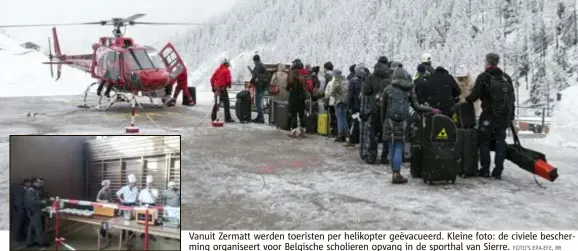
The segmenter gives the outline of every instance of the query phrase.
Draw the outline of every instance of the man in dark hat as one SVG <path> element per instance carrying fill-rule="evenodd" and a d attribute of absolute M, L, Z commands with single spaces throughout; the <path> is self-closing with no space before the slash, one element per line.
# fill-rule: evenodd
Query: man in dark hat
<path fill-rule="evenodd" d="M 490 142 L 494 139 L 496 143 L 495 150 L 495 167 L 492 172 L 491 176 L 497 179 L 501 179 L 506 152 L 506 131 L 509 125 L 514 118 L 515 112 L 515 93 L 511 77 L 500 69 L 498 65 L 500 58 L 498 54 L 494 53 L 488 53 L 485 58 L 486 67 L 485 71 L 478 76 L 474 86 L 470 94 L 466 99 L 467 102 L 473 103 L 479 99 L 482 101 L 482 112 L 479 119 L 478 131 L 479 135 L 480 159 L 481 168 L 479 171 L 479 176 L 486 177 L 490 177 L 490 165 L 491 160 L 490 153 Z"/>
<path fill-rule="evenodd" d="M 254 123 L 264 123 L 263 106 L 263 100 L 266 89 L 267 90 L 269 83 L 267 76 L 266 67 L 261 61 L 260 56 L 256 54 L 253 57 L 254 67 L 252 73 L 252 77 L 251 81 L 255 87 L 255 98 L 254 100 L 257 111 L 257 117 L 251 121 Z"/>

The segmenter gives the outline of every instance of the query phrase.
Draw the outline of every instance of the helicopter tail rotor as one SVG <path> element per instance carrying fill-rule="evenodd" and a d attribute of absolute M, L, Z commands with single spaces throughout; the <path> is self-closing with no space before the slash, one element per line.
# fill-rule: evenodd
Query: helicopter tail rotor
<path fill-rule="evenodd" d="M 49 55 L 49 61 L 51 77 L 53 78 L 54 77 L 53 62 L 53 58 L 51 42 L 50 37 L 48 37 L 49 54 L 48 57 Z"/>
<path fill-rule="evenodd" d="M 61 76 L 62 64 L 71 64 L 71 62 L 66 60 L 65 56 L 61 54 L 61 51 L 57 34 L 56 29 L 54 26 L 52 30 L 53 36 L 52 42 L 51 41 L 49 37 L 48 39 L 50 52 L 49 53 L 49 62 L 43 62 L 43 64 L 49 64 L 50 66 L 51 72 L 51 76 L 54 77 L 54 71 L 52 65 L 57 64 L 56 79 L 54 80 L 58 80 Z M 54 54 L 52 54 L 53 49 L 52 47 L 54 47 Z M 53 41 L 54 45 L 52 46 Z"/>

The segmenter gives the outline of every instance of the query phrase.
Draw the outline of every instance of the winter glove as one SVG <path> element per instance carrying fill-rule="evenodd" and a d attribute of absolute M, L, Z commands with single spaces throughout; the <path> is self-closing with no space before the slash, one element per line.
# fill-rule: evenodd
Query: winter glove
<path fill-rule="evenodd" d="M 436 114 L 440 114 L 441 112 L 439 109 L 435 108 L 433 108 L 432 111 L 432 113 Z"/>

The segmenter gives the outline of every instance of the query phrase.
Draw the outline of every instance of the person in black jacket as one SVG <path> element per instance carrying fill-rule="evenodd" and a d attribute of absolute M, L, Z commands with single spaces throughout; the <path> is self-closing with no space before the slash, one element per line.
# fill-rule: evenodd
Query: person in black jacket
<path fill-rule="evenodd" d="M 265 65 L 262 63 L 259 55 L 254 55 L 253 57 L 254 67 L 252 73 L 252 77 L 251 81 L 255 86 L 255 98 L 254 100 L 257 111 L 257 117 L 251 121 L 254 123 L 264 123 L 263 106 L 263 102 L 264 94 L 268 87 L 269 81 L 267 77 L 267 73 Z"/>
<path fill-rule="evenodd" d="M 427 88 L 428 99 L 426 100 L 431 107 L 440 109 L 443 114 L 450 117 L 452 116 L 452 109 L 455 104 L 459 98 L 461 91 L 458 85 L 453 76 L 449 74 L 447 70 L 440 66 L 436 68 L 434 74 L 428 79 Z"/>
<path fill-rule="evenodd" d="M 480 158 L 481 169 L 479 171 L 479 176 L 486 177 L 490 177 L 490 143 L 494 139 L 496 143 L 495 148 L 495 167 L 492 172 L 491 176 L 497 179 L 501 179 L 506 152 L 506 131 L 511 122 L 514 118 L 515 112 L 515 94 L 512 79 L 497 66 L 499 62 L 499 55 L 495 53 L 488 53 L 485 58 L 486 64 L 486 70 L 477 77 L 473 88 L 470 94 L 466 99 L 467 102 L 473 103 L 479 99 L 482 101 L 482 111 L 478 123 Z"/>
<path fill-rule="evenodd" d="M 366 68 L 362 65 L 358 68 L 357 64 L 354 68 L 355 75 L 351 77 L 349 81 L 348 94 L 347 92 L 348 97 L 349 113 L 351 114 L 352 124 L 348 142 L 344 145 L 347 147 L 355 147 L 359 143 L 360 131 L 360 126 L 359 115 L 361 103 L 360 97 L 361 91 L 362 86 L 366 80 L 368 76 L 365 71 Z"/>
<path fill-rule="evenodd" d="M 417 75 L 415 79 L 414 78 L 415 91 L 418 101 L 418 103 L 422 105 L 428 102 L 427 86 L 428 80 L 430 75 L 428 74 L 427 73 L 426 68 L 425 66 L 420 64 L 417 69 Z"/>

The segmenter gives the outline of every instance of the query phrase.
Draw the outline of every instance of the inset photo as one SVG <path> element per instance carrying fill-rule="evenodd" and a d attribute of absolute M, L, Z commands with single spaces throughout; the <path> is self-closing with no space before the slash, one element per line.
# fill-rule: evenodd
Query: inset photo
<path fill-rule="evenodd" d="M 181 160 L 181 149 L 180 136 L 80 136 L 66 135 L 58 136 L 14 135 L 10 137 L 10 222 L 11 250 L 180 250 Z"/>

